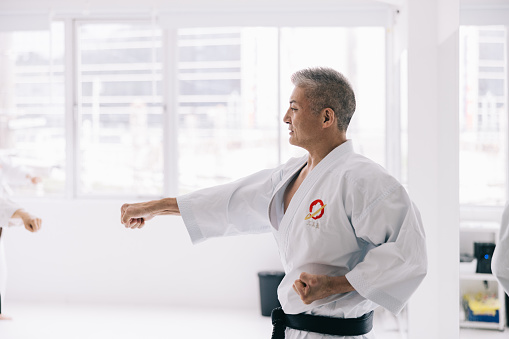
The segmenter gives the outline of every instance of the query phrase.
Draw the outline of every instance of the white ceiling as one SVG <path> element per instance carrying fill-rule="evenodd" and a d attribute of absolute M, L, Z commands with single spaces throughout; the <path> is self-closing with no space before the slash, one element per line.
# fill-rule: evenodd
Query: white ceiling
<path fill-rule="evenodd" d="M 198 10 L 216 9 L 224 10 L 237 9 L 262 9 L 293 10 L 319 8 L 320 9 L 350 7 L 378 7 L 397 4 L 407 0 L 0 0 L 0 11 L 74 11 L 78 10 L 101 11 L 121 10 L 126 11 L 141 10 L 145 11 L 158 10 L 199 9 Z"/>
<path fill-rule="evenodd" d="M 400 2 L 402 0 L 382 0 L 378 1 L 374 0 L 0 0 L 0 11 L 27 11 L 55 10 L 59 11 L 66 10 L 126 10 L 177 9 L 218 9 L 261 8 L 265 9 L 270 8 L 294 10 L 294 9 L 311 8 L 335 8 L 347 6 L 350 7 L 361 7 L 372 6 L 379 7 L 383 5 Z"/>

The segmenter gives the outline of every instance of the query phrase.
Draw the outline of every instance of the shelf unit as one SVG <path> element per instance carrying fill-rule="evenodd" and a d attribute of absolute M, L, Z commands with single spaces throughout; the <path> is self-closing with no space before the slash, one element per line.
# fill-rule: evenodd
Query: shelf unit
<path fill-rule="evenodd" d="M 505 291 L 494 276 L 488 273 L 462 272 L 460 268 L 460 314 L 464 316 L 460 320 L 460 327 L 465 328 L 487 329 L 505 331 L 506 308 L 505 303 Z M 499 316 L 499 323 L 483 322 L 479 322 L 464 320 L 466 319 L 462 305 L 462 297 L 465 292 L 485 291 L 487 287 L 491 293 L 497 294 L 500 305 Z M 460 227 L 460 244 L 463 237 L 463 248 L 467 244 L 471 244 L 471 251 L 473 255 L 473 242 L 477 240 L 496 243 L 498 239 L 499 231 L 499 225 L 496 223 L 462 223 Z"/>

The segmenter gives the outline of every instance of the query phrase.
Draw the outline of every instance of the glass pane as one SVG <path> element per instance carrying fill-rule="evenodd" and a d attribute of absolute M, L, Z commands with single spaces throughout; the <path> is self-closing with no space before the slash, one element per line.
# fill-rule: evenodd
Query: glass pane
<path fill-rule="evenodd" d="M 49 31 L 0 32 L 0 188 L 5 193 L 24 196 L 56 196 L 63 195 L 65 188 L 65 153 L 64 76 L 64 26 L 62 22 L 53 22 Z M 41 178 L 41 182 L 34 185 L 27 179 L 27 175 Z"/>
<path fill-rule="evenodd" d="M 353 139 L 357 150 L 384 165 L 385 159 L 385 34 L 384 28 L 281 28 L 279 73 L 281 77 L 281 87 L 278 92 L 278 28 L 207 28 L 179 30 L 179 177 L 181 193 L 231 180 L 264 168 L 273 167 L 293 156 L 304 154 L 303 150 L 289 145 L 286 127 L 282 122 L 293 86 L 289 80 L 293 71 L 312 66 L 328 66 L 343 72 L 350 80 L 356 92 L 358 106 L 347 135 Z M 382 57 L 372 58 L 374 54 Z"/>
<path fill-rule="evenodd" d="M 277 166 L 279 162 L 278 153 L 278 133 L 280 114 L 277 101 L 277 28 L 204 28 L 202 29 L 182 29 L 178 31 L 178 50 L 179 54 L 178 67 L 179 86 L 178 105 L 179 127 L 179 192 L 185 193 L 196 189 L 231 181 L 259 170 Z"/>
<path fill-rule="evenodd" d="M 481 27 L 465 26 L 460 29 L 460 204 L 489 205 L 504 205 L 507 199 L 506 192 L 507 170 L 507 95 L 507 66 L 508 62 L 506 52 L 507 28 L 502 26 L 485 26 Z"/>
<path fill-rule="evenodd" d="M 79 25 L 78 36 L 79 122 L 78 193 L 99 195 L 108 194 L 161 195 L 163 190 L 163 164 L 162 129 L 163 125 L 161 80 L 162 74 L 161 51 L 161 31 L 153 28 L 150 24 L 87 24 Z"/>
<path fill-rule="evenodd" d="M 353 140 L 355 151 L 360 152 L 385 167 L 385 121 L 386 117 L 385 110 L 386 85 L 385 80 L 385 29 L 380 27 L 358 28 L 328 28 L 283 28 L 281 35 L 281 96 L 282 112 L 286 111 L 293 86 L 290 81 L 291 73 L 301 69 L 316 66 L 331 67 L 344 74 L 350 81 L 355 91 L 357 107 L 347 132 L 347 137 Z M 284 160 L 291 155 L 301 154 L 302 150 L 298 150 L 288 144 L 287 127 L 283 126 L 282 150 Z"/>

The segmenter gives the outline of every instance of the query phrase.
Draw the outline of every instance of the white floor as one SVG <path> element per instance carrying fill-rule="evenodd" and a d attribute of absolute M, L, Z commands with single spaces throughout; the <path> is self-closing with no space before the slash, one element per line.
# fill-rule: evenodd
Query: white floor
<path fill-rule="evenodd" d="M 509 339 L 509 329 L 506 327 L 505 331 L 491 330 L 469 329 L 460 329 L 460 339 Z"/>
<path fill-rule="evenodd" d="M 51 304 L 17 303 L 12 302 L 3 307 L 4 315 L 11 316 L 12 320 L 0 321 L 0 339 L 113 339 L 117 338 L 128 339 L 199 338 L 216 339 L 269 339 L 272 331 L 270 318 L 259 315 L 259 310 L 179 309 L 166 307 L 148 306 L 77 305 Z M 387 312 L 378 310 L 375 314 L 376 339 L 407 339 L 404 316 L 398 319 Z M 509 339 L 509 332 L 470 330 L 461 329 L 460 339 Z"/>

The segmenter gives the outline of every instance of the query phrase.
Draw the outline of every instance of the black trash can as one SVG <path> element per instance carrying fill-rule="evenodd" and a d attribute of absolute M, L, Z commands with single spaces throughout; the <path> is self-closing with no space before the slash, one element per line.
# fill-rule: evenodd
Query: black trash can
<path fill-rule="evenodd" d="M 284 277 L 284 272 L 278 271 L 264 271 L 258 273 L 259 279 L 260 290 L 261 312 L 263 316 L 270 316 L 273 309 L 281 306 L 278 299 L 277 294 L 277 289 L 281 281 Z"/>
<path fill-rule="evenodd" d="M 495 243 L 486 243 L 474 242 L 474 256 L 477 260 L 477 264 L 476 273 L 487 273 L 492 274 L 491 266 L 492 258 L 494 251 L 495 247 Z"/>

